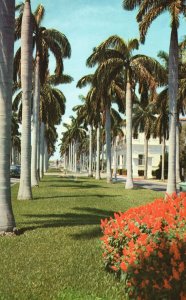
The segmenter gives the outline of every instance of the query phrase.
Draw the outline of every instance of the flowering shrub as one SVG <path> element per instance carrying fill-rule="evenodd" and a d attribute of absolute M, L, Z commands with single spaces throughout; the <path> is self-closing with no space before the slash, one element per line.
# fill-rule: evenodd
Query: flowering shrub
<path fill-rule="evenodd" d="M 125 281 L 125 291 L 129 299 L 147 299 L 186 300 L 186 193 L 180 193 L 179 197 L 175 194 L 164 199 L 158 199 L 153 202 L 146 205 L 130 209 L 124 213 L 115 213 L 113 218 L 101 220 L 101 227 L 104 235 L 102 236 L 103 257 L 106 267 L 113 271 Z"/>

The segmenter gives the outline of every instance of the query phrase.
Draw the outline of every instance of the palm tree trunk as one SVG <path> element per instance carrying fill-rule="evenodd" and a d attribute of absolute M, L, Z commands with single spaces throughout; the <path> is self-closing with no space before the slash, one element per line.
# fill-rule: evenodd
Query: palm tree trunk
<path fill-rule="evenodd" d="M 179 125 L 177 121 L 176 128 L 176 183 L 177 183 L 181 182 L 180 175 L 180 151 L 179 142 L 180 144 L 179 137 Z"/>
<path fill-rule="evenodd" d="M 69 170 L 70 172 L 71 166 L 71 145 L 69 145 L 68 148 L 68 154 L 69 152 L 68 157 L 68 164 Z"/>
<path fill-rule="evenodd" d="M 45 129 L 45 125 L 42 121 L 40 127 L 40 179 L 42 179 L 44 174 L 44 141 Z"/>
<path fill-rule="evenodd" d="M 41 178 L 40 177 L 40 125 L 41 125 L 39 121 L 39 125 L 38 129 L 39 133 L 38 131 L 38 137 L 37 152 L 37 175 L 39 182 Z"/>
<path fill-rule="evenodd" d="M 93 161 L 92 157 L 93 153 L 92 144 L 92 125 L 90 125 L 89 134 L 89 168 L 88 175 L 89 177 L 93 177 L 92 168 L 92 159 Z"/>
<path fill-rule="evenodd" d="M 168 168 L 168 173 L 167 194 L 171 194 L 176 191 L 176 133 L 177 111 L 177 105 L 178 83 L 178 42 L 177 29 L 175 24 L 173 24 L 172 27 L 170 44 L 169 53 L 169 88 L 169 145 Z"/>
<path fill-rule="evenodd" d="M 32 22 L 30 2 L 29 1 L 25 1 L 24 9 L 23 13 L 21 31 L 21 73 L 22 95 L 22 127 L 21 150 L 21 173 L 19 190 L 18 195 L 18 200 L 27 200 L 32 199 L 31 180 L 31 103 L 32 81 L 32 49 L 33 45 L 32 36 Z"/>
<path fill-rule="evenodd" d="M 111 124 L 110 111 L 110 107 L 107 106 L 106 109 L 106 121 L 105 125 L 106 137 L 106 150 L 107 166 L 107 183 L 111 183 L 112 181 L 111 164 L 111 133 L 110 135 L 111 129 Z"/>
<path fill-rule="evenodd" d="M 11 112 L 12 90 L 13 64 L 14 31 L 14 27 L 15 1 L 9 0 L 4 1 L 0 1 L 0 67 L 0 111 L 1 109 L 0 118 L 0 232 L 8 231 L 12 232 L 15 225 L 14 215 L 13 214 L 11 202 L 10 175 L 10 152 L 11 130 Z"/>
<path fill-rule="evenodd" d="M 127 176 L 125 188 L 128 189 L 132 189 L 133 187 L 132 167 L 132 100 L 131 85 L 129 81 L 127 82 L 126 97 L 126 158 Z"/>
<path fill-rule="evenodd" d="M 113 151 L 114 152 L 113 155 L 113 176 L 116 180 L 117 178 L 117 138 L 118 137 L 114 138 Z"/>
<path fill-rule="evenodd" d="M 73 143 L 71 141 L 71 166 L 70 171 L 73 171 Z"/>
<path fill-rule="evenodd" d="M 75 140 L 74 145 L 74 172 L 77 173 L 77 143 Z"/>
<path fill-rule="evenodd" d="M 100 180 L 100 124 L 98 124 L 97 131 L 97 148 L 96 163 L 96 179 L 99 180 Z"/>
<path fill-rule="evenodd" d="M 36 58 L 35 73 L 34 88 L 33 107 L 33 127 L 32 134 L 32 150 L 31 169 L 31 185 L 34 186 L 38 186 L 38 182 L 37 163 L 37 150 L 39 141 L 38 137 L 39 125 L 39 107 L 40 91 L 40 87 L 39 68 L 39 55 L 37 55 Z"/>
<path fill-rule="evenodd" d="M 147 179 L 148 169 L 148 140 L 146 136 L 146 135 L 145 133 L 144 148 L 144 156 L 145 160 L 144 165 L 144 179 Z"/>
<path fill-rule="evenodd" d="M 48 169 L 48 158 L 49 160 L 48 155 L 48 151 L 46 138 L 45 137 L 44 144 L 44 173 L 46 173 Z"/>
<path fill-rule="evenodd" d="M 71 164 L 71 147 L 69 144 L 69 149 L 68 162 L 68 168 L 70 172 Z"/>
<path fill-rule="evenodd" d="M 73 140 L 73 152 L 72 150 L 73 154 L 73 166 L 72 171 L 75 172 L 75 143 Z"/>
<path fill-rule="evenodd" d="M 163 135 L 162 146 L 162 161 L 161 176 L 161 180 L 164 181 L 165 179 L 164 173 L 165 171 L 165 138 Z"/>
<path fill-rule="evenodd" d="M 66 169 L 67 161 L 67 156 L 65 151 L 63 158 L 64 160 L 64 171 Z"/>
<path fill-rule="evenodd" d="M 104 172 L 104 142 L 102 142 L 102 160 L 101 167 L 101 171 Z"/>
<path fill-rule="evenodd" d="M 12 165 L 15 165 L 16 163 L 16 150 L 15 146 L 12 145 L 12 160 L 11 161 Z"/>

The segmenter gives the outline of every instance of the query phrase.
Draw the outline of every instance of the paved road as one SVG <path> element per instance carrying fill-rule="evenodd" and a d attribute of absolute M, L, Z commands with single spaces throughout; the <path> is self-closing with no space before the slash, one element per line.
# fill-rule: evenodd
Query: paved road
<path fill-rule="evenodd" d="M 15 185 L 14 184 L 19 182 L 21 180 L 18 178 L 11 178 L 11 185 Z"/>
<path fill-rule="evenodd" d="M 156 180 L 145 180 L 141 178 L 135 178 L 134 181 L 134 186 L 138 186 L 143 188 L 153 190 L 155 191 L 166 192 L 167 184 L 166 182 L 156 182 Z M 126 182 L 126 177 L 120 176 L 118 176 L 117 181 L 124 182 Z M 177 190 L 179 193 L 179 185 L 177 185 Z"/>

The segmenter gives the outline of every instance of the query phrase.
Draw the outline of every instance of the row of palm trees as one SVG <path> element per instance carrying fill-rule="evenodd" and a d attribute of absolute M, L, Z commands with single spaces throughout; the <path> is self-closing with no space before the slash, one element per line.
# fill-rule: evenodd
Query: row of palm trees
<path fill-rule="evenodd" d="M 123 8 L 129 10 L 133 10 L 138 8 L 138 12 L 136 18 L 137 22 L 139 23 L 140 37 L 141 42 L 144 43 L 145 39 L 148 29 L 153 21 L 160 15 L 164 12 L 168 12 L 170 14 L 171 32 L 169 52 L 168 71 L 168 86 L 169 108 L 169 148 L 168 171 L 168 177 L 167 192 L 171 193 L 176 191 L 176 128 L 178 112 L 177 109 L 178 82 L 178 69 L 179 57 L 178 34 L 179 20 L 181 14 L 186 15 L 186 5 L 184 0 L 179 1 L 175 0 L 158 1 L 132 0 L 123 0 Z"/>
<path fill-rule="evenodd" d="M 54 29 L 47 29 L 42 24 L 45 11 L 43 5 L 38 5 L 34 13 L 32 13 L 30 0 L 26 0 L 15 7 L 15 2 L 11 0 L 1 0 L 0 5 L 1 19 L 0 23 L 1 41 L 1 54 L 0 65 L 1 71 L 0 75 L 1 87 L 0 99 L 1 103 L 0 126 L 2 132 L 1 136 L 0 163 L 1 167 L 0 176 L 0 232 L 5 231 L 12 231 L 15 226 L 15 222 L 11 204 L 10 181 L 9 171 L 10 167 L 10 145 L 13 153 L 21 150 L 21 169 L 20 182 L 18 194 L 18 200 L 28 200 L 32 199 L 32 186 L 38 186 L 40 180 L 46 167 L 49 157 L 55 152 L 55 144 L 57 137 L 56 125 L 60 124 L 62 115 L 65 113 L 65 97 L 61 90 L 57 88 L 58 84 L 69 83 L 73 80 L 72 77 L 63 74 L 63 58 L 70 58 L 71 52 L 70 43 L 65 35 Z M 52 76 L 49 71 L 49 65 L 50 53 L 52 53 L 56 62 L 56 67 Z M 13 57 L 14 41 L 21 40 L 21 44 L 16 53 Z M 21 122 L 21 146 L 20 143 L 20 137 L 18 121 Z M 12 87 L 15 95 L 12 102 Z M 12 163 L 16 156 L 12 154 Z M 31 141 L 31 128 L 32 130 L 32 144 Z"/>
<path fill-rule="evenodd" d="M 87 60 L 87 66 L 92 67 L 97 66 L 95 73 L 83 77 L 76 85 L 80 88 L 87 84 L 91 84 L 90 90 L 86 98 L 85 112 L 84 117 L 81 110 L 77 116 L 78 124 L 85 123 L 85 117 L 91 129 L 93 125 L 96 129 L 100 123 L 100 115 L 104 115 L 105 121 L 107 164 L 107 182 L 111 182 L 111 141 L 110 137 L 111 127 L 110 116 L 111 104 L 115 102 L 118 104 L 120 111 L 125 111 L 126 117 L 126 146 L 127 175 L 126 188 L 133 188 L 132 167 L 132 132 L 135 134 L 140 131 L 145 132 L 145 177 L 147 177 L 148 140 L 152 133 L 152 127 L 154 137 L 159 136 L 163 146 L 162 157 L 164 157 L 165 149 L 165 139 L 169 138 L 169 170 L 168 177 L 167 192 L 171 193 L 176 191 L 176 181 L 180 181 L 179 162 L 179 135 L 178 124 L 180 112 L 184 113 L 185 103 L 185 88 L 184 75 L 185 65 L 181 60 L 181 50 L 185 48 L 185 40 L 180 45 L 180 51 L 178 46 L 177 29 L 179 24 L 178 20 L 181 13 L 185 14 L 186 6 L 183 1 L 155 1 L 133 1 L 127 0 L 123 2 L 124 9 L 131 10 L 139 6 L 139 11 L 137 17 L 139 24 L 141 42 L 145 42 L 145 37 L 147 30 L 154 18 L 166 10 L 170 11 L 171 19 L 171 32 L 170 51 L 169 55 L 162 51 L 158 55 L 163 61 L 163 65 L 154 59 L 144 55 L 137 54 L 133 55 L 133 51 L 138 49 L 139 45 L 138 40 L 134 39 L 127 42 L 117 36 L 112 36 L 95 48 L 92 54 Z M 138 102 L 135 90 L 138 85 L 140 99 Z M 157 87 L 165 87 L 161 92 L 157 95 Z M 89 169 L 91 169 L 92 162 L 90 157 Z M 66 146 L 65 136 L 62 141 Z M 93 114 L 93 107 L 96 112 L 95 117 Z M 133 119 L 132 116 L 132 109 L 134 103 Z M 62 153 L 66 150 L 62 147 Z M 86 106 L 92 108 L 87 110 Z M 179 69 L 179 78 L 178 75 L 178 67 Z"/>

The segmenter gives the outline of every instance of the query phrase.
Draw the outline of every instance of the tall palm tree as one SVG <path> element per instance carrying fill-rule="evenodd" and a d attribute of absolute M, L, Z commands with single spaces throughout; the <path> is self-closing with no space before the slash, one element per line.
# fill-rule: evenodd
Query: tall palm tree
<path fill-rule="evenodd" d="M 135 107 L 133 111 L 133 121 L 134 135 L 137 135 L 139 131 L 140 132 L 144 132 L 144 156 L 145 160 L 144 165 L 144 179 L 147 179 L 148 173 L 148 142 L 152 133 L 155 120 L 156 120 L 152 103 L 146 103 L 142 101 L 142 102 L 139 103 L 135 105 Z"/>
<path fill-rule="evenodd" d="M 33 45 L 32 34 L 32 25 L 33 27 L 32 19 L 30 1 L 26 0 L 25 3 L 23 13 L 21 31 L 21 74 L 22 96 L 22 127 L 21 150 L 21 172 L 19 189 L 18 194 L 18 200 L 27 200 L 32 199 L 31 180 L 31 103 L 32 81 L 32 49 Z"/>
<path fill-rule="evenodd" d="M 55 74 L 60 78 L 63 70 L 63 58 L 70 57 L 71 53 L 71 49 L 70 44 L 66 36 L 60 32 L 54 29 L 48 29 L 42 26 L 42 21 L 45 14 L 44 6 L 40 4 L 32 15 L 33 25 L 32 31 L 33 39 L 33 49 L 36 48 L 35 79 L 34 86 L 35 90 L 34 94 L 33 111 L 33 134 L 32 157 L 32 185 L 38 185 L 38 180 L 37 176 L 36 165 L 38 149 L 38 139 L 39 118 L 37 117 L 39 113 L 39 99 L 40 83 L 42 86 L 45 82 L 48 75 L 49 52 L 53 53 L 55 58 L 56 62 Z M 16 21 L 16 27 L 15 34 L 16 40 L 20 38 L 22 18 L 23 14 L 23 4 L 16 6 L 20 13 Z M 19 71 L 20 54 L 21 52 L 19 48 L 15 56 L 14 70 L 15 78 Z"/>
<path fill-rule="evenodd" d="M 63 133 L 63 136 L 61 140 L 62 141 L 61 146 L 61 152 L 65 151 L 62 149 L 66 148 L 72 143 L 74 152 L 73 155 L 73 163 L 71 160 L 71 162 L 73 166 L 72 170 L 76 172 L 77 172 L 77 159 L 80 157 L 79 146 L 81 142 L 86 136 L 86 132 L 84 128 L 80 124 L 78 118 L 71 116 L 71 124 L 63 124 L 63 126 L 68 130 Z"/>
<path fill-rule="evenodd" d="M 112 182 L 111 163 L 111 138 L 110 134 L 111 130 L 111 119 L 110 112 L 112 102 L 117 102 L 120 109 L 123 109 L 123 92 L 119 84 L 120 84 L 119 79 L 121 82 L 121 77 L 112 78 L 111 81 L 109 75 L 107 80 L 102 80 L 102 75 L 103 74 L 99 75 L 103 69 L 98 58 L 99 54 L 97 52 L 97 48 L 95 48 L 93 53 L 87 60 L 87 65 L 91 67 L 97 63 L 98 67 L 95 74 L 87 75 L 80 79 L 77 85 L 78 87 L 82 87 L 91 82 L 92 87 L 89 93 L 90 101 L 90 107 L 89 111 L 92 112 L 91 107 L 94 106 L 94 110 L 96 114 L 93 118 L 94 122 L 96 128 L 101 121 L 105 128 L 106 138 L 106 144 L 107 180 L 108 183 Z M 107 55 L 103 58 L 106 59 Z"/>
<path fill-rule="evenodd" d="M 85 97 L 81 95 L 80 98 L 83 103 L 83 104 L 75 106 L 73 110 L 77 112 L 77 120 L 79 124 L 82 124 L 85 129 L 88 129 L 89 126 L 89 163 L 88 176 L 91 177 L 93 176 L 93 128 L 95 125 L 97 129 L 97 127 L 96 116 L 99 115 L 99 110 L 97 106 L 96 107 L 97 103 L 95 100 L 96 92 L 96 88 L 91 88 L 86 97 Z M 83 83 L 85 79 L 87 83 L 87 77 L 94 78 L 91 74 L 80 79 L 77 84 L 78 87 L 82 87 L 85 83 Z"/>
<path fill-rule="evenodd" d="M 124 136 L 123 129 L 122 131 L 122 127 L 124 124 L 123 120 L 122 118 L 118 112 L 112 108 L 111 111 L 111 136 L 112 140 L 113 156 L 113 176 L 116 180 L 117 174 L 117 143 L 119 138 Z"/>
<path fill-rule="evenodd" d="M 15 226 L 15 222 L 11 202 L 10 177 L 10 151 L 11 129 L 11 110 L 12 88 L 13 62 L 14 33 L 14 23 L 15 5 L 15 1 L 9 0 L 2 0 L 0 3 L 0 10 L 1 14 L 0 23 L 0 33 L 1 37 L 0 42 L 0 103 L 1 110 L 0 119 L 0 232 L 7 231 L 12 231 Z"/>
<path fill-rule="evenodd" d="M 169 148 L 168 171 L 168 176 L 167 193 L 171 193 L 176 192 L 176 134 L 177 112 L 177 106 L 178 84 L 178 37 L 179 17 L 182 12 L 186 16 L 186 5 L 184 0 L 177 1 L 177 0 L 156 1 L 136 0 L 123 0 L 123 5 L 124 9 L 131 10 L 135 9 L 136 7 L 140 7 L 136 18 L 139 24 L 141 42 L 145 42 L 145 37 L 148 29 L 153 21 L 161 14 L 167 11 L 170 13 L 171 21 L 171 32 L 169 52 L 169 74 L 168 79 L 169 101 Z"/>
<path fill-rule="evenodd" d="M 156 138 L 158 137 L 160 142 L 162 145 L 162 163 L 161 176 L 161 180 L 164 181 L 165 179 L 165 155 L 166 139 L 168 139 L 169 135 L 169 121 L 168 102 L 168 96 L 166 87 L 165 89 L 158 94 L 157 100 L 155 104 L 155 113 L 158 114 L 156 120 L 154 124 L 153 132 L 153 136 Z"/>
<path fill-rule="evenodd" d="M 164 180 L 164 173 L 163 169 L 164 167 L 165 145 L 165 140 L 169 135 L 169 125 L 168 120 L 169 116 L 168 101 L 168 68 L 169 58 L 168 53 L 163 51 L 159 51 L 158 56 L 161 60 L 164 68 L 167 75 L 166 85 L 165 85 L 163 90 L 158 94 L 157 100 L 155 104 L 156 112 L 158 112 L 158 117 L 155 126 L 155 135 L 157 130 L 158 135 L 162 141 L 162 180 Z M 180 152 L 179 147 L 179 141 L 180 129 L 179 116 L 181 113 L 184 114 L 185 106 L 185 98 L 184 94 L 185 84 L 185 65 L 180 58 L 179 62 L 179 66 L 178 70 L 179 70 L 178 86 L 179 90 L 177 99 L 177 113 L 176 136 L 176 182 L 180 182 L 180 167 L 179 156 Z M 179 55 L 181 59 L 181 50 L 184 44 L 184 40 L 179 46 Z"/>
<path fill-rule="evenodd" d="M 132 51 L 139 48 L 139 43 L 137 39 L 133 39 L 126 42 L 121 38 L 117 36 L 111 36 L 97 47 L 92 55 L 87 61 L 88 65 L 93 66 L 97 63 L 99 63 L 98 73 L 97 77 L 98 77 L 99 86 L 103 87 L 114 80 L 118 74 L 122 74 L 121 77 L 124 78 L 124 90 L 126 94 L 126 122 L 127 144 L 127 177 L 126 184 L 125 188 L 129 189 L 133 188 L 132 165 L 132 100 L 134 97 L 134 89 L 136 82 L 142 83 L 140 82 L 146 81 L 152 90 L 154 90 L 157 84 L 156 80 L 154 76 L 158 69 L 160 74 L 160 64 L 156 60 L 144 55 L 140 55 L 140 54 L 132 56 Z M 105 107 L 109 106 L 106 100 Z"/>
<path fill-rule="evenodd" d="M 100 119 L 101 105 L 100 101 L 98 101 L 96 84 L 95 81 L 95 76 L 94 74 L 91 74 L 84 76 L 78 81 L 77 86 L 77 87 L 82 88 L 88 84 L 92 85 L 86 97 L 80 96 L 80 98 L 83 102 L 83 104 L 78 106 L 74 107 L 74 111 L 77 111 L 78 115 L 77 117 L 80 123 L 83 123 L 86 128 L 88 124 L 89 126 L 89 167 L 88 176 L 91 177 L 93 176 L 93 139 L 92 135 L 93 131 L 93 127 L 95 127 L 97 132 L 97 149 L 96 170 L 96 179 L 100 179 L 99 161 L 100 145 Z"/>
<path fill-rule="evenodd" d="M 47 81 L 45 84 L 41 86 L 40 97 L 40 112 L 39 114 L 40 124 L 40 166 L 39 170 L 40 174 L 40 178 L 42 178 L 44 173 L 44 158 L 45 133 L 47 125 L 49 127 L 60 124 L 62 115 L 64 115 L 65 111 L 65 107 L 66 99 L 62 91 L 55 87 L 55 76 L 49 76 Z"/>
<path fill-rule="evenodd" d="M 37 166 L 38 160 L 37 161 L 38 155 L 39 135 L 38 136 L 39 128 L 39 109 L 40 89 L 40 84 L 36 84 L 40 81 L 39 74 L 39 55 L 37 55 L 35 63 L 36 64 L 35 69 L 34 87 L 33 104 L 33 111 L 32 130 L 32 148 L 31 167 L 31 186 L 38 186 L 38 182 L 39 182 Z"/>

